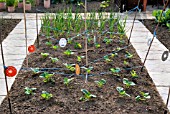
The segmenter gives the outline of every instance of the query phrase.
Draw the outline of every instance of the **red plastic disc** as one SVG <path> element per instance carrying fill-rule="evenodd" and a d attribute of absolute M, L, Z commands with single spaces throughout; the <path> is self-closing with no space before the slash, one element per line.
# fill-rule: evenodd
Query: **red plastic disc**
<path fill-rule="evenodd" d="M 12 66 L 8 66 L 5 70 L 5 72 L 6 76 L 11 77 L 15 76 L 17 73 L 17 69 L 16 68 Z"/>
<path fill-rule="evenodd" d="M 35 51 L 36 49 L 34 45 L 30 45 L 28 48 L 28 51 L 31 53 Z"/>

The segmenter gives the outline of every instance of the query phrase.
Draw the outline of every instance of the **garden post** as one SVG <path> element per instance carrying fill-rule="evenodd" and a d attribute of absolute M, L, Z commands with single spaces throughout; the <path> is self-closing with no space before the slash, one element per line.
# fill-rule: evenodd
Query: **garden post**
<path fill-rule="evenodd" d="M 148 0 L 143 0 L 143 11 L 146 11 L 147 1 Z"/>

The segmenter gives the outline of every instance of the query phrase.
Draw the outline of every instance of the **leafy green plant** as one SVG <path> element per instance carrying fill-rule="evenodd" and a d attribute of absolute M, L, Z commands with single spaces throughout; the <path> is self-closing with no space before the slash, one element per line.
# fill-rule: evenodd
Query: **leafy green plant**
<path fill-rule="evenodd" d="M 89 74 L 93 68 L 94 67 L 85 68 L 87 67 L 80 67 L 86 70 L 86 74 L 87 72 Z"/>
<path fill-rule="evenodd" d="M 119 54 L 115 53 L 112 53 L 111 56 L 111 58 L 113 58 Z"/>
<path fill-rule="evenodd" d="M 102 80 L 96 81 L 95 82 L 98 86 L 98 87 L 102 88 L 100 87 L 104 87 L 102 86 L 106 84 L 106 80 L 104 79 L 100 79 Z"/>
<path fill-rule="evenodd" d="M 121 69 L 117 67 L 115 68 L 110 68 L 110 71 L 113 73 L 118 73 L 122 70 Z"/>
<path fill-rule="evenodd" d="M 141 96 L 139 95 L 134 98 L 138 101 L 142 101 L 148 99 L 150 99 L 152 97 L 148 94 L 150 93 L 140 92 Z"/>
<path fill-rule="evenodd" d="M 84 56 L 77 56 L 77 61 L 80 62 L 83 60 L 81 59 L 85 57 Z"/>
<path fill-rule="evenodd" d="M 52 98 L 54 96 L 52 94 L 47 92 L 48 91 L 42 91 L 41 97 L 46 100 L 48 100 Z"/>
<path fill-rule="evenodd" d="M 65 55 L 69 56 L 75 53 L 70 50 L 67 50 L 65 51 L 64 52 Z"/>
<path fill-rule="evenodd" d="M 68 38 L 68 40 L 67 38 L 68 44 L 72 44 L 73 40 L 72 38 Z"/>
<path fill-rule="evenodd" d="M 105 8 L 109 7 L 109 4 L 110 0 L 106 0 L 108 1 L 102 1 L 100 4 L 100 8 Z"/>
<path fill-rule="evenodd" d="M 158 22 L 162 24 L 165 24 L 169 29 L 170 27 L 169 28 L 170 24 L 169 26 L 170 14 L 170 10 L 168 7 L 165 11 L 161 10 L 154 10 L 152 13 L 153 17 L 154 15 L 155 17 L 156 22 Z M 161 15 L 162 13 L 162 17 Z"/>
<path fill-rule="evenodd" d="M 75 64 L 71 64 L 63 63 L 66 67 L 67 69 L 73 72 L 75 71 L 75 66 L 74 68 Z"/>
<path fill-rule="evenodd" d="M 103 41 L 107 44 L 106 45 L 112 44 L 110 43 L 114 40 L 112 39 L 110 39 L 106 37 L 106 39 L 105 37 Z"/>
<path fill-rule="evenodd" d="M 81 49 L 82 47 L 81 43 L 77 43 L 77 41 L 74 46 L 75 49 Z"/>
<path fill-rule="evenodd" d="M 129 52 L 127 50 L 125 56 L 127 58 L 132 58 L 133 56 L 134 55 Z"/>
<path fill-rule="evenodd" d="M 96 43 L 95 46 L 96 48 L 100 48 L 102 46 L 98 43 Z"/>
<path fill-rule="evenodd" d="M 125 86 L 129 88 L 131 86 L 137 85 L 133 82 L 131 80 L 130 82 L 127 78 L 123 78 L 123 84 L 127 85 Z"/>
<path fill-rule="evenodd" d="M 116 89 L 119 93 L 121 96 L 126 96 L 130 97 L 130 95 L 125 92 L 127 91 L 123 90 L 125 89 L 121 87 L 117 87 Z"/>
<path fill-rule="evenodd" d="M 50 58 L 52 63 L 54 63 L 60 60 L 58 58 L 48 57 Z"/>
<path fill-rule="evenodd" d="M 49 53 L 41 53 L 41 55 L 44 59 L 45 58 L 49 56 Z"/>
<path fill-rule="evenodd" d="M 14 6 L 15 2 L 15 0 L 6 0 L 6 5 L 9 6 Z"/>
<path fill-rule="evenodd" d="M 107 54 L 105 57 L 104 55 L 104 60 L 107 62 L 111 62 L 112 61 Z"/>
<path fill-rule="evenodd" d="M 75 79 L 73 78 L 68 79 L 66 76 L 64 79 L 64 83 L 67 87 L 71 81 Z"/>
<path fill-rule="evenodd" d="M 88 90 L 84 89 L 81 89 L 81 93 L 82 91 L 84 95 L 84 97 L 81 97 L 80 100 L 83 101 L 88 101 L 93 98 L 96 98 L 96 95 L 91 94 Z"/>
<path fill-rule="evenodd" d="M 137 78 L 138 76 L 135 70 L 133 70 L 129 73 L 131 73 L 131 75 L 133 78 Z"/>
<path fill-rule="evenodd" d="M 42 73 L 40 76 L 40 77 L 45 79 L 42 81 L 46 83 L 47 82 L 55 82 L 52 78 L 52 76 L 55 74 L 50 74 L 46 72 Z"/>
<path fill-rule="evenodd" d="M 49 41 L 45 43 L 47 46 L 52 46 L 52 42 L 50 41 Z"/>
<path fill-rule="evenodd" d="M 89 44 L 93 39 L 89 37 L 88 36 L 87 40 Z"/>
<path fill-rule="evenodd" d="M 123 63 L 125 65 L 129 65 L 129 61 L 128 63 L 125 59 Z"/>
<path fill-rule="evenodd" d="M 59 46 L 55 46 L 57 45 L 51 47 L 55 50 L 56 50 L 60 47 Z"/>
<path fill-rule="evenodd" d="M 125 28 L 127 16 L 126 16 L 123 21 L 121 20 L 119 20 L 117 24 L 118 32 L 122 34 L 126 33 L 125 32 Z"/>
<path fill-rule="evenodd" d="M 33 92 L 37 89 L 36 88 L 32 88 L 26 87 L 23 89 L 25 90 L 25 94 L 28 95 L 34 95 L 35 93 Z"/>

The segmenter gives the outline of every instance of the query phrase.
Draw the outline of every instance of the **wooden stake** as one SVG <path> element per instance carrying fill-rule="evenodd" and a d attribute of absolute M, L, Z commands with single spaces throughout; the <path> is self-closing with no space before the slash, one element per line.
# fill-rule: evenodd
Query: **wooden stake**
<path fill-rule="evenodd" d="M 27 42 L 27 31 L 26 20 L 25 7 L 26 2 L 27 1 L 23 0 L 23 4 L 24 8 L 23 7 L 24 13 L 24 18 L 25 32 L 25 36 L 26 50 L 26 66 L 28 69 L 28 59 L 27 54 L 28 56 L 28 52 L 27 47 L 28 49 Z"/>
<path fill-rule="evenodd" d="M 7 96 L 8 102 L 10 113 L 11 114 L 12 114 L 12 110 L 11 101 L 9 97 L 9 91 L 8 86 L 7 77 L 5 72 L 6 68 L 5 67 L 5 63 L 3 51 L 2 38 L 2 26 L 0 26 L 1 28 L 1 32 L 0 30 L 1 34 L 0 40 L 1 44 L 1 53 L 2 59 L 4 70 L 5 81 L 6 87 Z M 3 21 L 3 16 L 2 19 Z"/>
<path fill-rule="evenodd" d="M 85 45 L 86 59 L 86 66 L 88 66 L 88 57 L 87 44 L 87 34 L 84 35 L 86 35 L 85 38 Z M 87 0 L 85 0 L 85 16 L 84 14 L 85 22 L 85 30 L 87 33 L 87 25 L 86 21 L 87 15 Z"/>

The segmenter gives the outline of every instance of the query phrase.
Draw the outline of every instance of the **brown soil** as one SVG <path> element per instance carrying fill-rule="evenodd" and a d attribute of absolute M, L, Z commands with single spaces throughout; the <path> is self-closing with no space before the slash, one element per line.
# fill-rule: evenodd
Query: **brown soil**
<path fill-rule="evenodd" d="M 93 61 L 99 59 L 108 54 L 113 52 L 118 47 L 123 47 L 127 46 L 127 38 L 123 36 L 124 43 L 123 44 L 119 42 L 120 36 L 116 35 L 112 36 L 113 40 L 111 44 L 107 45 L 103 42 L 102 43 L 104 37 L 110 37 L 109 35 L 101 36 L 101 47 L 97 49 L 93 46 L 93 40 L 88 46 L 88 56 L 89 66 L 93 66 L 93 69 L 90 74 L 94 74 L 94 76 L 89 77 L 87 83 L 85 83 L 84 75 L 85 71 L 81 68 L 81 76 L 76 76 L 74 72 L 69 71 L 65 69 L 63 63 L 67 63 L 74 64 L 78 63 L 80 67 L 85 66 L 85 59 L 82 60 L 82 62 L 77 62 L 76 58 L 77 55 L 81 56 L 85 56 L 84 47 L 84 36 L 74 39 L 74 42 L 78 42 L 82 44 L 83 49 L 75 49 L 74 44 L 69 44 L 64 48 L 59 48 L 58 50 L 54 50 L 50 47 L 44 43 L 49 40 L 42 35 L 40 37 L 40 48 L 33 53 L 28 56 L 29 63 L 29 67 L 50 68 L 63 68 L 58 70 L 45 70 L 48 72 L 55 72 L 55 75 L 53 77 L 54 83 L 44 83 L 42 78 L 39 77 L 39 74 L 35 74 L 31 71 L 25 70 L 21 70 L 17 76 L 15 81 L 11 89 L 10 93 L 10 97 L 12 105 L 13 114 L 78 114 L 163 114 L 165 110 L 167 110 L 160 96 L 157 91 L 155 86 L 152 80 L 145 69 L 142 73 L 139 68 L 133 68 L 137 73 L 139 77 L 137 78 L 132 78 L 129 70 L 124 69 L 142 65 L 140 59 L 137 55 L 133 47 L 131 46 L 118 52 L 118 55 L 109 59 L 113 60 L 111 62 L 107 62 L 102 59 L 95 62 Z M 82 101 L 78 100 L 83 96 L 81 89 L 85 89 L 89 91 L 98 97 L 92 99 L 88 101 Z M 140 94 L 141 91 L 145 92 L 149 92 L 151 98 L 143 101 L 136 101 L 135 97 Z M 5 99 L 0 107 L 1 114 L 8 114 L 9 112 L 7 98 Z M 63 80 L 65 76 L 58 73 L 68 74 L 74 78 L 74 79 L 68 86 L 64 85 Z M 48 56 L 44 60 L 40 54 L 43 52 L 50 53 L 50 57 L 55 57 L 59 58 L 59 61 L 55 63 L 52 63 Z M 110 72 L 109 68 L 115 68 L 118 67 L 121 69 L 119 76 L 110 73 L 102 75 L 98 73 L 106 72 Z M 33 87 L 37 88 L 34 95 L 27 95 L 23 92 L 25 87 Z M 127 93 L 131 95 L 131 97 L 119 95 L 116 89 L 117 86 L 123 87 Z M 53 94 L 53 98 L 46 100 L 42 99 L 41 94 L 42 91 L 46 91 Z M 128 88 L 123 84 L 122 79 L 127 78 L 131 81 L 137 84 Z M 95 81 L 102 79 L 102 78 L 106 80 L 106 84 L 101 88 L 97 87 Z M 64 55 L 63 52 L 67 49 L 74 50 L 75 54 L 69 57 Z M 130 59 L 125 58 L 126 51 L 130 52 L 134 57 Z M 51 42 L 56 45 L 56 41 L 62 37 L 55 39 L 50 39 Z M 128 61 L 130 65 L 124 65 L 123 62 L 124 60 Z M 71 36 L 75 36 L 77 34 L 72 33 Z"/>
<path fill-rule="evenodd" d="M 20 21 L 21 20 L 16 19 L 12 20 L 10 19 L 0 19 L 0 36 L 2 40 L 0 40 L 1 41 L 3 41 L 8 35 L 15 27 Z"/>
<path fill-rule="evenodd" d="M 169 38 L 170 34 L 170 30 L 164 25 L 160 25 L 158 28 L 158 29 L 156 33 L 158 34 L 156 34 L 159 41 L 166 47 L 170 50 L 170 36 Z M 156 20 L 144 20 L 144 24 L 147 28 L 149 30 L 153 33 L 155 28 L 157 24 L 155 21 Z"/>

